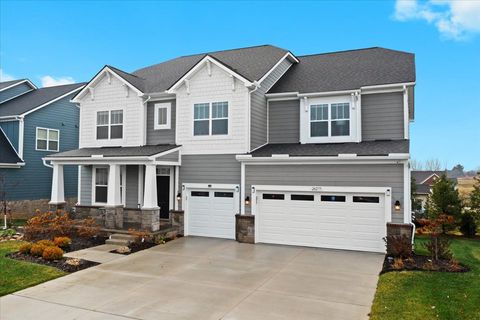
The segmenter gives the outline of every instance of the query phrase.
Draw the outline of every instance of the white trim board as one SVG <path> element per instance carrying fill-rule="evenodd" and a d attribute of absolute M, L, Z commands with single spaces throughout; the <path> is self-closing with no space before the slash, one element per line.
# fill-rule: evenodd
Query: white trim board
<path fill-rule="evenodd" d="M 19 85 L 25 83 L 26 83 L 33 89 L 31 90 L 38 89 L 29 79 L 24 79 L 24 80 L 16 82 L 12 84 L 11 85 L 4 88 L 0 89 L 0 92 L 4 91 Z"/>

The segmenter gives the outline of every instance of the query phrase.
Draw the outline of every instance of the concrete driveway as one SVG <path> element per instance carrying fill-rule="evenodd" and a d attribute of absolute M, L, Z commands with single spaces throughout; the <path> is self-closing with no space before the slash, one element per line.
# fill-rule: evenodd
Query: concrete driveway
<path fill-rule="evenodd" d="M 0 319 L 184 319 L 363 319 L 367 319 L 375 292 L 383 255 L 378 254 L 260 244 L 254 245 L 242 244 L 229 240 L 193 237 L 183 238 L 85 270 L 0 298 Z"/>

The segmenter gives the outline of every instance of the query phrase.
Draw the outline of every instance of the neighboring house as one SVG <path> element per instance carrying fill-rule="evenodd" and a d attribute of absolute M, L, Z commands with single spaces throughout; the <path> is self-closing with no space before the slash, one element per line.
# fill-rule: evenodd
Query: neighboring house
<path fill-rule="evenodd" d="M 78 134 L 79 108 L 69 100 L 86 84 L 76 84 L 42 88 L 38 88 L 27 79 L 4 82 L 0 82 L 0 176 L 4 181 L 5 197 L 13 214 L 32 215 L 36 209 L 47 210 L 51 194 L 50 189 L 52 178 L 52 168 L 44 165 L 42 158 L 54 152 L 65 151 L 78 148 Z M 78 169 L 75 165 L 65 169 L 66 183 L 64 187 L 65 195 L 71 204 L 76 203 Z"/>
<path fill-rule="evenodd" d="M 443 171 L 419 170 L 412 170 L 411 177 L 415 184 L 416 188 L 414 196 L 416 200 L 420 201 L 421 207 L 420 211 L 424 213 L 427 200 L 429 194 L 431 194 L 431 189 L 437 179 L 441 177 L 441 175 L 447 172 Z"/>
<path fill-rule="evenodd" d="M 80 106 L 80 149 L 46 157 L 54 168 L 51 204 L 64 205 L 63 165 L 80 165 L 78 215 L 94 215 L 109 228 L 139 227 L 154 231 L 159 229 L 159 219 L 184 213 L 184 234 L 189 235 L 228 238 L 244 241 L 383 252 L 387 225 L 410 228 L 409 122 L 413 120 L 415 75 L 414 54 L 381 48 L 374 48 L 301 56 L 271 45 L 264 45 L 181 57 L 128 73 L 107 65 L 72 99 Z"/>

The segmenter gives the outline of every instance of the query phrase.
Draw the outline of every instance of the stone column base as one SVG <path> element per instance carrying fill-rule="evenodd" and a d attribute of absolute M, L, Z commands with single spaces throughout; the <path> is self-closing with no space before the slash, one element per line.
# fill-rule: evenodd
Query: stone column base
<path fill-rule="evenodd" d="M 236 214 L 235 219 L 236 217 L 236 233 L 235 231 L 237 241 L 243 243 L 255 243 L 255 215 L 244 215 Z"/>
<path fill-rule="evenodd" d="M 413 226 L 409 224 L 399 223 L 387 223 L 387 236 L 401 236 L 405 235 L 409 238 L 412 243 L 413 240 Z"/>
<path fill-rule="evenodd" d="M 108 229 L 122 229 L 123 227 L 123 207 L 105 207 L 105 227 Z"/>
<path fill-rule="evenodd" d="M 66 202 L 61 202 L 63 203 L 49 203 L 49 211 L 55 212 L 59 210 L 65 210 L 66 206 Z"/>
<path fill-rule="evenodd" d="M 141 226 L 142 230 L 147 230 L 152 232 L 157 231 L 159 230 L 160 226 L 160 209 L 142 209 L 141 212 Z"/>
<path fill-rule="evenodd" d="M 184 211 L 182 210 L 173 210 L 171 211 L 170 212 L 170 220 L 172 227 L 174 227 L 178 228 L 178 233 L 182 235 L 184 235 Z"/>

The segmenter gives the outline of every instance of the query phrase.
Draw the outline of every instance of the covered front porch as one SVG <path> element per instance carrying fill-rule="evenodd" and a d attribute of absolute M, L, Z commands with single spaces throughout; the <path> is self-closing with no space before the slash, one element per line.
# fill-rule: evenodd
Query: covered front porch
<path fill-rule="evenodd" d="M 125 230 L 130 228 L 146 230 L 152 232 L 159 231 L 162 219 L 167 225 L 170 220 L 170 211 L 178 209 L 177 195 L 178 191 L 179 169 L 181 162 L 180 146 L 172 145 L 159 145 L 155 146 L 98 148 L 80 149 L 52 155 L 43 159 L 53 167 L 53 175 L 50 205 L 58 208 L 65 205 L 63 169 L 64 165 L 78 165 L 78 201 L 75 212 L 76 218 L 94 217 L 98 223 L 106 229 Z"/>

